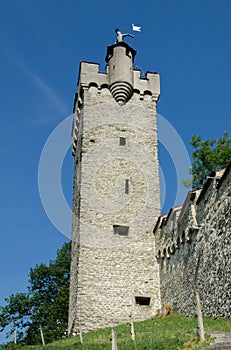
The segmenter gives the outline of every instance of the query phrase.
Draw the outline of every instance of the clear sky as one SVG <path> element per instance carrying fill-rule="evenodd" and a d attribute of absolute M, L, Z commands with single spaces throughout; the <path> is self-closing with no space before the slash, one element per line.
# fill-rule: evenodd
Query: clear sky
<path fill-rule="evenodd" d="M 156 71 L 161 73 L 161 96 L 157 111 L 171 123 L 172 127 L 176 130 L 191 154 L 189 143 L 192 134 L 200 134 L 203 139 L 220 138 L 225 130 L 230 131 L 230 118 L 231 96 L 230 84 L 231 74 L 231 4 L 229 0 L 196 0 L 192 1 L 180 0 L 109 1 L 47 0 L 19 0 L 2 1 L 0 13 L 0 52 L 1 120 L 0 134 L 1 178 L 1 211 L 0 230 L 1 234 L 0 257 L 0 306 L 5 298 L 13 293 L 26 291 L 29 269 L 39 262 L 47 263 L 54 258 L 57 250 L 68 239 L 51 224 L 41 204 L 38 187 L 38 166 L 42 150 L 47 139 L 56 126 L 72 113 L 74 96 L 80 60 L 85 60 L 100 63 L 100 69 L 104 72 L 106 47 L 116 42 L 114 30 L 117 26 L 124 32 L 131 32 L 131 23 L 142 26 L 142 32 L 135 34 L 135 40 L 127 39 L 127 42 L 137 50 L 135 65 L 145 71 Z M 169 170 L 170 158 L 162 145 L 160 151 L 160 161 L 166 184 L 167 197 L 162 211 L 167 212 L 174 203 L 176 188 L 176 173 Z M 71 207 L 73 180 L 73 162 L 70 149 L 65 158 L 62 170 L 62 184 L 66 199 Z"/>

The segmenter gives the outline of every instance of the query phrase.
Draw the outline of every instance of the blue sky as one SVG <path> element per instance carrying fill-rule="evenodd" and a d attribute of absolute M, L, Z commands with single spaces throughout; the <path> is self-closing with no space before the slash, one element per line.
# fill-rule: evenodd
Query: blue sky
<path fill-rule="evenodd" d="M 230 117 L 231 95 L 230 89 L 231 67 L 231 48 L 230 44 L 231 30 L 231 1 L 198 0 L 126 1 L 111 2 L 106 1 L 48 0 L 13 0 L 9 2 L 1 1 L 0 24 L 0 65 L 1 107 L 0 147 L 1 165 L 1 211 L 0 230 L 1 234 L 0 257 L 0 306 L 11 293 L 25 291 L 27 285 L 29 269 L 39 262 L 47 263 L 55 257 L 57 249 L 68 239 L 56 230 L 47 217 L 40 200 L 38 186 L 38 164 L 43 147 L 50 134 L 59 123 L 72 113 L 79 63 L 82 60 L 100 63 L 101 70 L 104 71 L 106 47 L 115 41 L 114 29 L 118 27 L 124 32 L 131 32 L 131 23 L 142 25 L 142 32 L 135 35 L 135 40 L 130 39 L 126 41 L 137 50 L 137 54 L 135 64 L 144 71 L 156 71 L 161 73 L 161 96 L 157 111 L 168 120 L 181 137 L 191 155 L 191 150 L 189 144 L 192 134 L 199 134 L 204 139 L 219 138 L 225 130 L 230 131 Z M 173 205 L 176 185 L 176 176 L 167 153 L 161 145 L 160 152 L 160 163 L 165 176 L 167 195 L 164 208 L 165 213 Z M 62 184 L 66 199 L 71 206 L 73 173 L 73 161 L 69 150 L 65 158 L 62 171 Z"/>

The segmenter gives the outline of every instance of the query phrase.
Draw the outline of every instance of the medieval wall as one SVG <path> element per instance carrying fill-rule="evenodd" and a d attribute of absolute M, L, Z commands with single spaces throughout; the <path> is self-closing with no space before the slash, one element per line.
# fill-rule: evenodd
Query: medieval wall
<path fill-rule="evenodd" d="M 195 316 L 195 290 L 199 290 L 202 306 L 202 311 L 204 315 L 215 317 L 230 317 L 231 305 L 231 249 L 230 245 L 231 231 L 231 163 L 221 177 L 214 172 L 212 177 L 207 180 L 203 189 L 189 192 L 184 204 L 182 208 L 176 208 L 172 209 L 167 216 L 161 216 L 158 221 L 154 230 L 156 241 L 156 255 L 160 268 L 161 294 L 162 303 L 171 303 L 182 314 L 188 316 Z"/>
<path fill-rule="evenodd" d="M 73 128 L 73 153 L 75 157 L 72 252 L 69 321 L 69 334 L 76 334 L 80 329 L 84 331 L 111 326 L 129 321 L 131 315 L 134 320 L 142 320 L 153 316 L 160 305 L 159 267 L 154 254 L 155 248 L 155 240 L 153 234 L 153 218 L 158 218 L 160 211 L 156 115 L 156 96 L 152 97 L 151 92 L 139 90 L 134 91 L 132 97 L 125 105 L 121 106 L 114 100 L 107 85 L 99 85 L 94 82 L 88 85 L 82 82 L 75 103 L 75 116 Z M 128 234 L 116 234 L 117 227 L 128 228 Z M 96 78 L 105 80 L 105 74 L 98 74 Z M 144 87 L 144 83 L 150 81 L 142 79 L 140 85 Z M 87 77 L 85 70 L 83 79 Z M 91 64 L 87 68 L 92 68 Z"/>
<path fill-rule="evenodd" d="M 72 135 L 73 147 L 72 151 L 75 158 L 72 237 L 72 251 L 69 320 L 68 331 L 69 335 L 88 330 L 110 326 L 129 321 L 131 315 L 135 321 L 153 317 L 161 303 L 171 303 L 184 315 L 195 315 L 194 295 L 196 288 L 200 293 L 204 315 L 229 317 L 231 284 L 230 277 L 230 183 L 231 173 L 230 166 L 221 177 L 214 173 L 214 177 L 207 180 L 203 189 L 189 192 L 183 207 L 174 208 L 166 215 L 159 218 L 153 232 L 153 224 L 160 214 L 160 196 L 156 116 L 156 104 L 160 94 L 159 73 L 147 73 L 146 78 L 140 77 L 140 72 L 132 69 L 135 51 L 123 42 L 108 47 L 106 60 L 108 64 L 106 72 L 99 72 L 99 64 L 82 62 L 80 66 L 78 89 L 74 105 L 74 117 Z"/>

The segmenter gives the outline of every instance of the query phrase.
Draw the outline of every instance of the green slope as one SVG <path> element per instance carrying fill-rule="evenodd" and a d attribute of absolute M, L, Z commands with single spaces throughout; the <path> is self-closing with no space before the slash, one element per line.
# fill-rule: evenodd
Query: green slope
<path fill-rule="evenodd" d="M 130 333 L 130 325 L 128 324 L 122 325 L 117 327 L 117 332 L 118 350 L 174 350 L 201 349 L 205 344 L 201 344 L 197 336 L 193 331 L 197 326 L 197 320 L 194 318 L 189 318 L 183 317 L 176 313 L 173 314 L 165 317 L 158 317 L 142 322 L 135 323 L 136 344 L 132 341 Z M 111 350 L 111 328 L 95 331 L 83 334 L 83 344 L 80 344 L 79 338 L 78 336 L 60 340 L 53 343 L 49 344 L 44 347 L 40 345 L 36 346 L 12 346 L 11 349 L 34 350 L 81 350 Z M 231 330 L 231 319 L 222 319 L 216 320 L 209 318 L 204 318 L 204 323 L 205 329 L 230 332 Z M 206 345 L 212 341 L 207 337 Z"/>

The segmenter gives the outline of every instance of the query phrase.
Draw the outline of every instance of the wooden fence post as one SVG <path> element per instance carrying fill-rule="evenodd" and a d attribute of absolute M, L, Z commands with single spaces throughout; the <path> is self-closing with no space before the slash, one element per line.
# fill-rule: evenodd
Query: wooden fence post
<path fill-rule="evenodd" d="M 135 350 L 137 349 L 135 335 L 135 333 L 134 322 L 132 318 L 130 322 L 131 326 L 131 336 L 134 343 Z"/>
<path fill-rule="evenodd" d="M 43 346 L 45 346 L 44 336 L 43 335 L 42 327 L 40 324 L 40 331 L 42 343 Z"/>
<path fill-rule="evenodd" d="M 205 340 L 204 331 L 203 321 L 201 308 L 200 297 L 198 291 L 196 291 L 196 305 L 198 321 L 199 336 L 201 341 L 204 341 Z"/>
<path fill-rule="evenodd" d="M 116 328 L 112 328 L 112 350 L 117 350 L 117 335 Z"/>
<path fill-rule="evenodd" d="M 17 334 L 15 329 L 14 334 L 14 343 L 16 346 L 17 342 Z"/>
<path fill-rule="evenodd" d="M 80 327 L 79 330 L 80 343 L 83 344 L 82 331 Z"/>
<path fill-rule="evenodd" d="M 130 321 L 131 329 L 131 336 L 133 341 L 135 341 L 135 336 L 134 325 L 134 321 L 132 320 Z"/>

